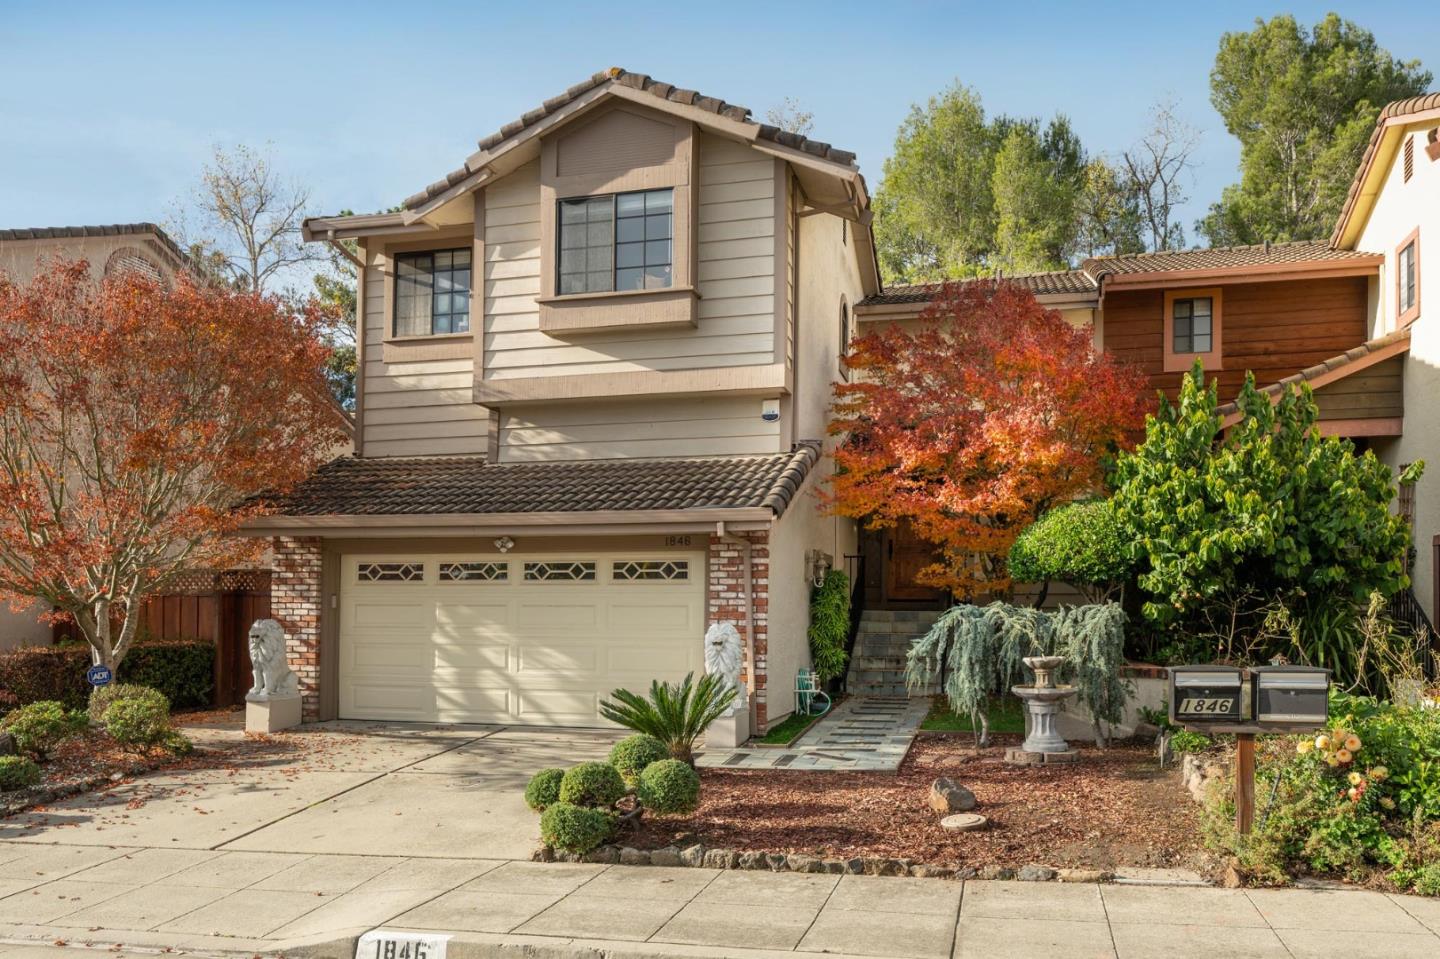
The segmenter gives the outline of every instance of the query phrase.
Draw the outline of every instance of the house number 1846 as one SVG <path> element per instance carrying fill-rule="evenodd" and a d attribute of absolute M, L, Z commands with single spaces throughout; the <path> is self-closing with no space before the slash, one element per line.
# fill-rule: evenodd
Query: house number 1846
<path fill-rule="evenodd" d="M 692 545 L 692 536 L 688 535 L 666 535 L 664 544 L 668 547 L 687 547 Z"/>
<path fill-rule="evenodd" d="M 391 932 L 383 930 L 374 930 L 363 935 L 357 943 L 356 959 L 445 959 L 448 935 L 439 935 L 419 933 Z"/>

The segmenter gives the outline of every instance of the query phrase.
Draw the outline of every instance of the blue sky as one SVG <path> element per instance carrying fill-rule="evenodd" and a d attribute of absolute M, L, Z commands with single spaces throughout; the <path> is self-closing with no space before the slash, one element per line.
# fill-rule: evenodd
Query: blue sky
<path fill-rule="evenodd" d="M 1092 152 L 1118 152 L 1141 134 L 1148 104 L 1170 94 L 1202 136 L 1186 227 L 1236 174 L 1238 149 L 1208 102 L 1208 74 L 1220 34 L 1286 10 L 1310 24 L 1331 8 L 1369 28 L 1392 53 L 1440 71 L 1440 7 L 1414 2 L 1267 5 L 1235 2 L 1102 4 L 883 2 L 733 2 L 662 6 L 663 17 L 646 17 L 647 5 L 548 2 L 390 3 L 108 3 L 0 1 L 0 228 L 161 220 L 192 183 L 214 143 L 272 144 L 277 165 L 312 188 L 316 213 L 389 206 L 458 165 L 480 137 L 600 68 L 618 65 L 749 106 L 758 117 L 788 94 L 815 113 L 815 136 L 856 152 L 873 189 L 906 111 L 956 78 L 978 89 L 989 111 L 1022 115 L 1068 114 Z"/>

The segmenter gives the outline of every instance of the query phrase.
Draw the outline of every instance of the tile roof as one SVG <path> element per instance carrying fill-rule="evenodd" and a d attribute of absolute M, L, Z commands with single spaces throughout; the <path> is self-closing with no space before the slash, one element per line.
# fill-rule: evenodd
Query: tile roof
<path fill-rule="evenodd" d="M 1274 397 L 1291 387 L 1317 378 L 1323 375 L 1349 366 L 1369 355 L 1397 343 L 1408 343 L 1411 337 L 1411 329 L 1407 327 L 1363 343 L 1345 352 L 1260 388 L 1260 392 Z M 1218 406 L 1217 411 L 1222 417 L 1239 412 L 1238 402 L 1232 401 Z"/>
<path fill-rule="evenodd" d="M 1395 118 L 1440 108 L 1440 92 L 1432 92 L 1418 96 L 1390 102 L 1380 112 L 1361 160 L 1357 168 L 1330 239 L 1331 245 L 1338 246 L 1341 242 L 1345 227 L 1357 203 L 1367 175 L 1383 136 L 1387 121 Z"/>
<path fill-rule="evenodd" d="M 522 464 L 489 464 L 476 457 L 339 458 L 324 466 L 292 492 L 273 504 L 281 515 L 409 515 L 768 508 L 780 516 L 820 455 L 820 443 L 808 440 L 790 452 L 765 456 L 659 460 L 630 459 Z"/>
<path fill-rule="evenodd" d="M 1021 286 L 1038 295 L 1057 294 L 1084 294 L 1094 292 L 1097 288 L 1095 281 L 1082 270 L 1070 270 L 1021 274 L 992 278 L 980 278 L 958 281 L 964 283 L 999 281 Z M 864 298 L 856 306 L 892 305 L 929 302 L 944 285 L 944 282 L 890 286 L 880 293 Z"/>
<path fill-rule="evenodd" d="M 142 223 L 79 226 L 0 229 L 0 241 L 16 241 L 139 235 L 152 235 L 182 262 L 187 262 L 187 257 L 176 242 L 157 225 L 149 222 Z"/>
<path fill-rule="evenodd" d="M 1246 246 L 1199 248 L 1086 259 L 1080 268 L 1093 276 L 1219 269 L 1365 258 L 1373 255 L 1365 252 L 1334 249 L 1325 241 L 1299 241 L 1283 243 L 1269 243 Z"/>
<path fill-rule="evenodd" d="M 612 67 L 578 83 L 478 141 L 479 150 L 485 151 L 516 135 L 599 86 L 612 82 L 651 94 L 661 99 L 694 107 L 727 119 L 758 127 L 758 138 L 799 150 L 844 166 L 853 166 L 857 157 L 854 153 L 836 148 L 827 143 L 752 121 L 750 109 L 717 98 L 655 80 L 648 75 L 630 72 L 618 67 Z M 415 209 L 477 172 L 467 167 L 461 167 L 406 199 L 403 204 L 408 209 Z"/>

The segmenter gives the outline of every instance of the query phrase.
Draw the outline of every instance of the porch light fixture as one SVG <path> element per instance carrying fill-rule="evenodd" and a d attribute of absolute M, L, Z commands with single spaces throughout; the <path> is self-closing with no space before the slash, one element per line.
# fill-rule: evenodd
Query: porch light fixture
<path fill-rule="evenodd" d="M 498 551 L 503 554 L 508 552 L 515 547 L 515 542 L 510 536 L 502 536 L 494 540 L 493 544 Z"/>
<path fill-rule="evenodd" d="M 833 558 L 819 549 L 807 551 L 806 557 L 807 571 L 813 585 L 818 588 L 822 585 L 826 575 L 833 564 Z"/>

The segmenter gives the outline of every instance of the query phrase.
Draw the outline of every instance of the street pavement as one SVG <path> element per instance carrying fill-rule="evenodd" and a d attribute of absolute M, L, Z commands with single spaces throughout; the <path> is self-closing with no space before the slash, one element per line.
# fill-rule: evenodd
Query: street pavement
<path fill-rule="evenodd" d="M 518 797 L 531 770 L 603 755 L 614 736 L 590 731 L 326 724 L 294 736 L 304 748 L 224 769 L 160 774 L 0 822 L 0 959 L 59 959 L 90 948 L 137 957 L 163 951 L 204 955 L 355 957 L 357 938 L 373 930 L 448 935 L 446 959 L 489 957 L 768 956 L 803 953 L 880 957 L 1185 957 L 1440 956 L 1440 900 L 1340 889 L 1228 890 L 1189 885 L 987 882 L 528 862 L 537 820 Z M 231 733 L 211 731 L 212 744 Z"/>

